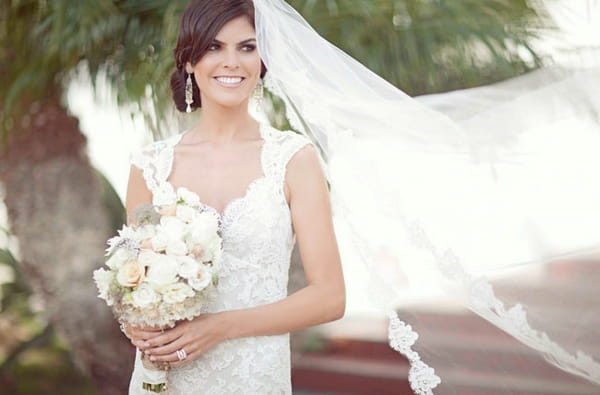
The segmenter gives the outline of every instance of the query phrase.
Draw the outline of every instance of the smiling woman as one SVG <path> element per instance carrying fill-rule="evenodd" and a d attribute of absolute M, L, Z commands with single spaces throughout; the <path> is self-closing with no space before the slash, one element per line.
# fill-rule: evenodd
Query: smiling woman
<path fill-rule="evenodd" d="M 176 106 L 181 112 L 202 107 L 202 115 L 198 124 L 186 132 L 152 144 L 133 156 L 126 201 L 128 219 L 139 205 L 150 203 L 156 206 L 176 207 L 181 195 L 189 196 L 199 211 L 213 215 L 218 221 L 223 244 L 221 261 L 217 268 L 218 287 L 202 307 L 202 314 L 190 321 L 182 320 L 172 328 L 157 329 L 128 326 L 123 330 L 138 349 L 129 394 L 145 394 L 147 388 L 163 390 L 164 379 L 155 384 L 149 380 L 140 358 L 143 352 L 151 361 L 170 366 L 167 382 L 169 394 L 291 394 L 289 332 L 341 318 L 345 308 L 345 287 L 334 229 L 326 179 L 316 150 L 308 138 L 289 131 L 278 131 L 253 119 L 248 112 L 248 103 L 266 70 L 258 53 L 252 2 L 247 0 L 195 0 L 182 16 L 179 38 L 174 52 L 177 70 L 172 74 L 171 85 Z M 292 249 L 297 240 L 309 285 L 291 295 L 287 295 L 288 274 Z M 152 270 L 153 262 L 147 262 L 148 270 Z M 154 250 L 154 241 L 146 245 Z"/>
<path fill-rule="evenodd" d="M 254 10 L 251 2 L 241 1 L 233 14 L 229 2 L 207 2 L 198 2 L 193 12 L 186 13 L 182 19 L 180 35 L 174 53 L 177 68 L 171 78 L 171 86 L 176 107 L 180 111 L 185 111 L 187 107 L 185 92 L 188 78 L 192 87 L 192 102 L 190 106 L 192 110 L 201 107 L 203 102 L 203 95 L 227 95 L 226 91 L 218 91 L 216 87 L 242 87 L 242 92 L 237 90 L 232 98 L 222 97 L 224 101 L 231 100 L 236 101 L 253 90 L 259 78 L 265 77 L 266 69 L 258 54 L 254 29 Z"/>

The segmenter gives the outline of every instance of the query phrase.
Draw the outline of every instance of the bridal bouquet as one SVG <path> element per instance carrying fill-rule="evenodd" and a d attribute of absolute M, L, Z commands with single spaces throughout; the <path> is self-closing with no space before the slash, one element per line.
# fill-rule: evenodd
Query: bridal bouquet
<path fill-rule="evenodd" d="M 162 328 L 171 327 L 179 320 L 191 319 L 200 314 L 209 294 L 217 284 L 216 270 L 221 260 L 222 242 L 218 229 L 218 217 L 209 211 L 201 211 L 198 197 L 183 187 L 177 190 L 177 201 L 170 205 L 157 206 L 143 205 L 134 210 L 135 226 L 125 226 L 119 231 L 119 235 L 108 240 L 106 268 L 94 271 L 94 279 L 99 291 L 99 297 L 106 301 L 120 323 L 133 326 Z M 166 389 L 166 366 L 160 366 L 149 361 L 142 355 L 142 361 L 145 368 L 144 388 L 160 393 Z"/>

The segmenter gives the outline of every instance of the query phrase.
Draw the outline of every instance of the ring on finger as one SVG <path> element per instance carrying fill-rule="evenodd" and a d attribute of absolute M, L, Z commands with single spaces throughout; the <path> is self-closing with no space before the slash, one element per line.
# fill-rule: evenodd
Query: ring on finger
<path fill-rule="evenodd" d="M 187 354 L 184 348 L 180 349 L 176 351 L 177 358 L 178 356 L 179 361 L 182 361 L 186 359 L 187 358 Z"/>

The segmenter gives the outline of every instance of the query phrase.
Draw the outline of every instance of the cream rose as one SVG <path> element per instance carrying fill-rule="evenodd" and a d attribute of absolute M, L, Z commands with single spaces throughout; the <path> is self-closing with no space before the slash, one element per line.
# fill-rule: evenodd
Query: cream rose
<path fill-rule="evenodd" d="M 194 222 L 195 219 L 197 219 L 198 211 L 194 208 L 189 206 L 183 205 L 178 205 L 177 207 L 176 216 L 183 221 L 188 224 Z"/>
<path fill-rule="evenodd" d="M 190 252 L 194 257 L 200 261 L 203 261 L 204 256 L 206 252 L 204 248 L 199 244 L 194 244 L 190 251 Z"/>
<path fill-rule="evenodd" d="M 142 285 L 132 292 L 131 293 L 131 297 L 133 305 L 140 308 L 144 308 L 154 303 L 156 303 L 160 300 L 160 296 L 154 291 L 154 289 L 146 284 L 142 284 Z"/>
<path fill-rule="evenodd" d="M 148 268 L 146 275 L 146 282 L 160 286 L 175 283 L 177 274 L 179 268 L 179 264 L 176 258 L 171 256 L 157 254 L 157 258 Z"/>
<path fill-rule="evenodd" d="M 176 217 L 161 217 L 160 224 L 160 232 L 166 235 L 167 238 L 173 240 L 182 240 L 184 235 L 186 231 L 186 224 L 180 219 Z"/>
<path fill-rule="evenodd" d="M 145 276 L 145 266 L 136 260 L 129 260 L 118 270 L 117 277 L 117 281 L 120 285 L 128 287 L 133 287 L 139 285 Z"/>
<path fill-rule="evenodd" d="M 199 264 L 192 258 L 188 256 L 184 256 L 180 257 L 177 257 L 180 265 L 178 271 L 178 275 L 186 279 L 194 277 L 197 275 L 199 268 Z"/>
<path fill-rule="evenodd" d="M 137 260 L 143 265 L 147 267 L 153 264 L 156 260 L 160 259 L 161 254 L 159 254 L 153 251 L 149 250 L 141 250 L 139 254 L 138 255 Z"/>
<path fill-rule="evenodd" d="M 191 287 L 186 284 L 182 283 L 174 283 L 176 284 L 171 284 L 161 289 L 163 301 L 170 304 L 183 302 L 186 298 L 194 296 L 194 292 Z"/>
<path fill-rule="evenodd" d="M 191 240 L 194 244 L 198 244 L 205 245 L 209 244 L 210 240 L 216 237 L 218 229 L 218 220 L 212 213 L 204 212 L 199 214 L 196 220 L 190 225 L 191 229 L 191 233 L 190 236 Z"/>
<path fill-rule="evenodd" d="M 188 280 L 189 285 L 195 290 L 200 291 L 204 290 L 212 281 L 212 274 L 210 270 L 204 265 L 200 264 L 198 272 L 196 276 L 189 279 Z"/>
<path fill-rule="evenodd" d="M 170 255 L 179 256 L 183 256 L 187 254 L 188 252 L 187 247 L 184 241 L 180 240 L 169 240 L 166 246 L 166 254 Z"/>
<path fill-rule="evenodd" d="M 165 250 L 168 242 L 169 240 L 164 234 L 158 233 L 158 234 L 154 236 L 151 240 L 152 244 L 152 249 L 157 252 L 161 252 Z"/>

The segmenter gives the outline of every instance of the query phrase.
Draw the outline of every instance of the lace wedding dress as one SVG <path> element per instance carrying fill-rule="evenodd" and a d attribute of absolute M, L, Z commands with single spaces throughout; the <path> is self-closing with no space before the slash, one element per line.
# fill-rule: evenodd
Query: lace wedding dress
<path fill-rule="evenodd" d="M 263 141 L 260 158 L 263 175 L 249 184 L 244 196 L 232 200 L 221 213 L 206 204 L 202 205 L 204 210 L 214 211 L 219 217 L 224 250 L 217 293 L 206 306 L 205 312 L 216 312 L 235 309 L 242 309 L 274 302 L 287 297 L 288 270 L 295 237 L 292 227 L 290 211 L 286 201 L 283 188 L 287 163 L 296 152 L 311 141 L 305 137 L 290 131 L 280 131 L 261 123 L 260 132 Z M 273 336 L 249 337 L 225 341 L 192 362 L 168 372 L 169 395 L 291 394 L 289 334 Z M 151 144 L 133 156 L 132 163 L 142 171 L 155 205 L 165 204 L 173 199 L 176 189 L 167 181 L 172 169 L 175 145 L 182 139 L 180 134 Z M 147 394 L 142 388 L 140 372 L 141 364 L 138 352 L 128 394 Z"/>

